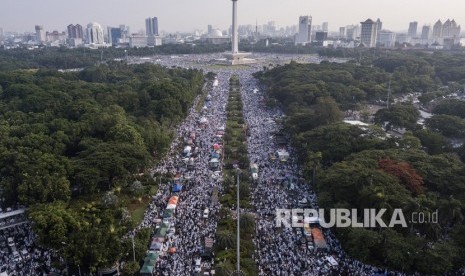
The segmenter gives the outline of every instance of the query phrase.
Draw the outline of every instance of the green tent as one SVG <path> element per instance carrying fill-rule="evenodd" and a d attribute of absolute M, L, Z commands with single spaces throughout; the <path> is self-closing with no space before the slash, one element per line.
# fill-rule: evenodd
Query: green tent
<path fill-rule="evenodd" d="M 165 209 L 165 210 L 163 214 L 163 218 L 169 218 L 173 217 L 174 211 L 174 209 Z"/>
<path fill-rule="evenodd" d="M 142 275 L 152 275 L 154 268 L 154 266 L 148 266 L 144 264 L 145 265 L 141 268 L 140 273 Z"/>

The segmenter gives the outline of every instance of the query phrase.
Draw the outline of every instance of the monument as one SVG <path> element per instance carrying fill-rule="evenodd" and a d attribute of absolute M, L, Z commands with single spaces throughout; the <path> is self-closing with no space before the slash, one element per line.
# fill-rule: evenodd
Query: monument
<path fill-rule="evenodd" d="M 239 52 L 239 46 L 238 48 L 239 40 L 238 35 L 237 12 L 237 1 L 239 0 L 232 0 L 233 5 L 232 8 L 232 34 L 231 45 L 232 43 L 231 51 L 230 53 L 226 53 L 225 55 L 227 59 L 227 63 L 231 65 L 249 64 L 255 62 L 255 60 L 246 58 L 246 56 L 250 55 L 250 53 L 243 52 Z"/>

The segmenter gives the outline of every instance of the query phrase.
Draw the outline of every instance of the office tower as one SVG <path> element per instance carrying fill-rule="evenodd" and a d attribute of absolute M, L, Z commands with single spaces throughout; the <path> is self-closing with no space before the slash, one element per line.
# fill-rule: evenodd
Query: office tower
<path fill-rule="evenodd" d="M 311 41 L 311 25 L 312 17 L 310 16 L 300 16 L 299 18 L 299 22 L 298 33 L 296 37 L 295 44 L 300 44 L 304 45 L 310 43 Z"/>
<path fill-rule="evenodd" d="M 146 35 L 149 36 L 157 36 L 159 35 L 158 28 L 158 18 L 156 17 L 152 17 L 154 18 L 148 18 L 145 20 L 146 28 Z"/>
<path fill-rule="evenodd" d="M 46 33 L 43 27 L 43 26 L 36 25 L 35 28 L 36 40 L 38 43 L 42 43 L 46 41 Z"/>
<path fill-rule="evenodd" d="M 378 42 L 379 46 L 387 48 L 390 48 L 394 46 L 395 44 L 396 38 L 396 34 L 393 32 L 385 30 L 383 30 L 378 33 Z"/>
<path fill-rule="evenodd" d="M 442 29 L 442 37 L 446 38 L 450 38 L 457 37 L 460 35 L 460 26 L 457 25 L 454 19 L 452 20 L 447 19 L 447 21 L 443 24 Z"/>
<path fill-rule="evenodd" d="M 434 24 L 433 29 L 433 35 L 432 33 L 433 39 L 437 39 L 442 38 L 442 30 L 443 28 L 441 20 L 439 20 Z"/>
<path fill-rule="evenodd" d="M 115 46 L 119 43 L 123 36 L 123 32 L 122 28 L 118 27 L 107 27 L 108 37 L 108 41 L 111 45 Z"/>
<path fill-rule="evenodd" d="M 417 34 L 418 22 L 414 21 L 409 23 L 408 33 L 409 37 L 413 38 L 417 36 Z"/>
<path fill-rule="evenodd" d="M 422 28 L 421 39 L 424 40 L 428 40 L 430 39 L 431 31 L 431 26 L 427 25 L 424 25 Z"/>
<path fill-rule="evenodd" d="M 328 22 L 323 22 L 322 25 L 322 31 L 324 32 L 328 32 Z"/>
<path fill-rule="evenodd" d="M 317 31 L 315 34 L 315 41 L 319 42 L 323 42 L 323 41 L 327 40 L 328 33 L 325 31 Z"/>
<path fill-rule="evenodd" d="M 3 28 L 0 28 L 0 41 L 4 41 L 3 40 L 4 35 Z"/>
<path fill-rule="evenodd" d="M 213 29 L 212 25 L 208 25 L 208 35 L 210 35 L 212 33 Z"/>
<path fill-rule="evenodd" d="M 346 32 L 346 28 L 344 27 L 340 27 L 339 30 L 339 37 L 341 38 L 345 38 Z"/>
<path fill-rule="evenodd" d="M 82 39 L 83 37 L 83 30 L 81 25 L 80 24 L 76 24 L 76 25 L 71 24 L 67 26 L 68 36 L 68 38 L 72 39 L 74 38 L 78 38 Z"/>
<path fill-rule="evenodd" d="M 89 44 L 104 44 L 104 39 L 103 30 L 99 23 L 93 22 L 94 23 L 90 23 L 87 25 L 86 34 L 86 42 Z"/>
<path fill-rule="evenodd" d="M 376 26 L 377 32 L 378 34 L 382 29 L 382 23 L 379 18 L 378 18 L 376 22 Z"/>
<path fill-rule="evenodd" d="M 346 27 L 346 38 L 349 40 L 354 40 L 359 37 L 360 33 L 360 29 L 359 25 L 349 25 L 347 26 Z"/>
<path fill-rule="evenodd" d="M 374 47 L 376 46 L 377 32 L 379 24 L 370 19 L 365 20 L 367 21 L 361 22 L 361 43 L 366 47 Z"/>

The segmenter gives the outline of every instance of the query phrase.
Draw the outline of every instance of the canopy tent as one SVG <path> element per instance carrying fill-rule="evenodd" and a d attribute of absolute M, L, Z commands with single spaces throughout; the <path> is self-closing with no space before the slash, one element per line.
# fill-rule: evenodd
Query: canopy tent
<path fill-rule="evenodd" d="M 154 268 L 154 266 L 147 266 L 145 265 L 141 268 L 140 273 L 142 275 L 152 275 Z"/>
<path fill-rule="evenodd" d="M 213 146 L 214 150 L 219 150 L 221 148 L 219 144 L 215 143 Z"/>
<path fill-rule="evenodd" d="M 163 225 L 159 228 L 158 228 L 155 234 L 155 237 L 165 237 L 168 231 L 168 227 Z"/>
<path fill-rule="evenodd" d="M 173 204 L 177 205 L 179 198 L 178 196 L 173 196 L 169 199 L 168 204 Z"/>
<path fill-rule="evenodd" d="M 211 153 L 211 158 L 214 159 L 219 159 L 220 155 L 220 154 L 214 151 Z"/>
<path fill-rule="evenodd" d="M 168 204 L 166 208 L 167 209 L 176 209 L 177 205 L 176 207 L 176 204 Z"/>
<path fill-rule="evenodd" d="M 174 209 L 165 209 L 165 210 L 163 214 L 163 218 L 169 218 L 173 217 L 174 211 Z"/>
<path fill-rule="evenodd" d="M 182 187 L 184 187 L 180 184 L 177 184 L 173 185 L 173 187 L 172 192 L 177 193 L 177 192 L 181 192 L 182 191 Z"/>
<path fill-rule="evenodd" d="M 148 258 L 152 260 L 157 260 L 160 254 L 156 252 L 152 251 L 149 251 L 147 255 L 146 254 L 146 258 Z"/>
<path fill-rule="evenodd" d="M 170 254 L 174 254 L 176 252 L 176 248 L 175 247 L 171 247 L 168 251 Z"/>

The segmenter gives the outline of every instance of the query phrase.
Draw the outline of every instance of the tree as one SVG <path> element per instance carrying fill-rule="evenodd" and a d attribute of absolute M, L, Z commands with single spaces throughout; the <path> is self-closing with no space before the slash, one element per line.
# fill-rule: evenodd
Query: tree
<path fill-rule="evenodd" d="M 447 137 L 461 138 L 465 137 L 465 121 L 459 117 L 455 116 L 447 115 L 435 115 L 425 120 L 425 123 L 428 128 L 434 131 L 436 131 Z"/>
<path fill-rule="evenodd" d="M 223 231 L 218 231 L 216 235 L 216 239 L 217 243 L 216 243 L 219 249 L 231 248 L 235 247 L 235 241 L 234 236 L 232 232 L 228 230 L 221 230 Z"/>
<path fill-rule="evenodd" d="M 391 126 L 401 128 L 414 129 L 421 113 L 411 104 L 397 104 L 390 107 L 390 109 L 380 109 L 375 115 L 374 121 L 378 124 L 382 124 L 386 121 L 388 124 L 387 129 L 391 129 Z"/>
<path fill-rule="evenodd" d="M 416 195 L 420 194 L 424 192 L 423 181 L 422 177 L 417 174 L 417 173 L 411 165 L 405 162 L 396 162 L 388 158 L 384 158 L 386 159 L 382 159 L 378 162 L 381 170 L 398 178 L 402 184 L 404 184 L 412 193 Z"/>
<path fill-rule="evenodd" d="M 255 230 L 255 221 L 254 216 L 248 213 L 246 214 L 242 214 L 240 217 L 240 227 L 243 232 L 247 234 L 253 234 Z"/>

